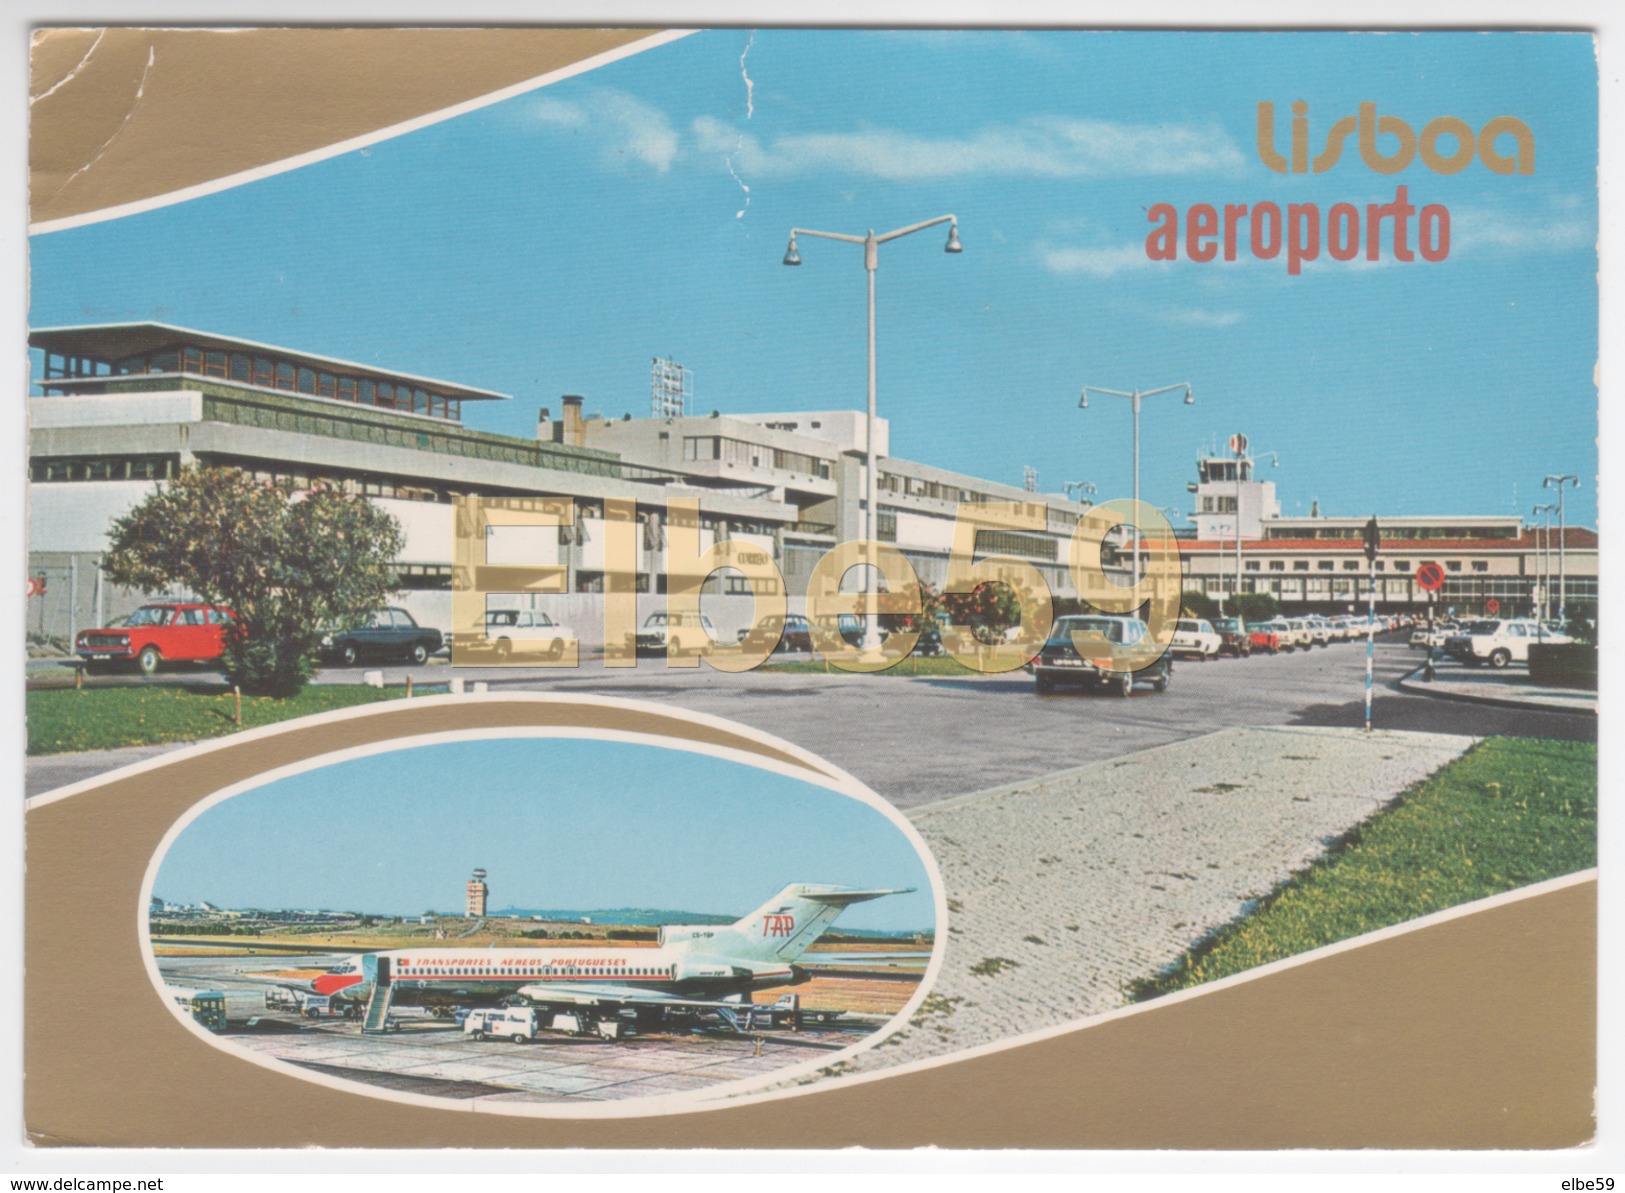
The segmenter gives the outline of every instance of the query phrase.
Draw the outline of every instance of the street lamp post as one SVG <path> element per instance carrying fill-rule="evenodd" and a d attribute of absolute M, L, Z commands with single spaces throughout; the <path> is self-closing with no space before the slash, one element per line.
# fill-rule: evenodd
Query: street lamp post
<path fill-rule="evenodd" d="M 1559 573 L 1558 618 L 1566 622 L 1566 538 L 1564 501 L 1565 497 L 1565 486 L 1571 482 L 1576 489 L 1580 486 L 1580 478 L 1572 475 L 1549 475 L 1544 478 L 1543 487 L 1551 487 L 1555 482 L 1558 492 L 1559 536 L 1558 544 L 1559 552 Z"/>
<path fill-rule="evenodd" d="M 801 263 L 796 236 L 803 235 L 862 245 L 864 249 L 864 266 L 867 273 L 868 311 L 867 408 L 865 444 L 865 498 L 866 502 L 865 539 L 870 544 L 877 540 L 877 463 L 875 449 L 876 391 L 876 325 L 875 280 L 879 244 L 946 222 L 950 228 L 944 251 L 951 254 L 961 253 L 962 246 L 958 236 L 956 216 L 949 214 L 877 235 L 871 229 L 862 237 L 793 227 L 783 264 L 798 267 Z M 866 614 L 864 619 L 863 652 L 871 657 L 878 652 L 879 634 L 876 622 L 877 566 L 871 556 L 864 583 Z"/>
<path fill-rule="evenodd" d="M 1088 393 L 1093 392 L 1100 395 L 1126 398 L 1131 401 L 1133 416 L 1133 497 L 1137 509 L 1140 498 L 1140 417 L 1142 399 L 1184 389 L 1184 404 L 1193 405 L 1195 400 L 1190 385 L 1186 383 L 1177 383 L 1152 390 L 1117 391 L 1085 384 L 1080 394 L 1079 408 L 1088 409 Z M 1140 541 L 1139 528 L 1135 526 L 1133 538 L 1133 582 L 1136 587 L 1140 584 Z"/>
<path fill-rule="evenodd" d="M 1097 488 L 1094 484 L 1084 481 L 1070 481 L 1063 484 L 1063 491 L 1066 496 L 1072 497 L 1074 493 L 1086 493 L 1093 495 L 1097 493 Z M 1084 504 L 1093 504 L 1086 501 Z"/>

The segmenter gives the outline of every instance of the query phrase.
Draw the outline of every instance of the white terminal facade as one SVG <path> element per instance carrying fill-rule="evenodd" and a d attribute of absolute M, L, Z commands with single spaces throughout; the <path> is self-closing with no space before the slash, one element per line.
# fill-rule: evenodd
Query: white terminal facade
<path fill-rule="evenodd" d="M 1178 540 L 1187 587 L 1220 599 L 1235 592 L 1272 594 L 1286 611 L 1342 612 L 1364 610 L 1371 573 L 1364 553 L 1363 530 L 1371 514 L 1352 517 L 1282 517 L 1273 482 L 1257 479 L 1252 458 L 1210 453 L 1197 460 L 1197 482 L 1190 486 L 1195 537 Z M 1377 511 L 1382 548 L 1375 565 L 1376 600 L 1380 609 L 1425 612 L 1430 596 L 1414 580 L 1422 563 L 1438 563 L 1445 571 L 1445 584 L 1433 597 L 1435 613 L 1481 614 L 1493 599 L 1501 615 L 1533 614 L 1543 595 L 1548 612 L 1559 609 L 1559 570 L 1566 574 L 1567 612 L 1572 616 L 1596 617 L 1598 585 L 1598 536 L 1591 528 L 1567 526 L 1561 534 L 1554 516 L 1548 538 L 1544 517 L 1538 527 L 1527 527 L 1519 516 L 1386 516 Z"/>
<path fill-rule="evenodd" d="M 228 465 L 304 487 L 321 480 L 367 495 L 402 522 L 399 600 L 425 624 L 449 629 L 454 497 L 464 495 L 573 498 L 577 523 L 543 539 L 537 564 L 564 568 L 568 595 L 532 598 L 594 645 L 605 578 L 603 512 L 606 498 L 635 499 L 642 528 L 638 551 L 639 619 L 664 604 L 667 500 L 679 497 L 700 501 L 702 551 L 721 537 L 754 546 L 775 560 L 797 611 L 812 567 L 832 546 L 862 537 L 865 420 L 860 411 L 602 417 L 590 413 L 579 396 L 547 401 L 531 439 L 472 430 L 461 421 L 467 403 L 509 400 L 504 393 L 156 322 L 38 329 L 29 336 L 40 366 L 30 403 L 30 577 L 46 579 L 45 592 L 29 598 L 27 632 L 60 636 L 126 611 L 148 595 L 120 592 L 104 582 L 99 569 L 110 523 L 184 466 Z M 1213 457 L 1198 462 L 1194 536 L 1177 539 L 1188 584 L 1218 595 L 1234 589 L 1237 501 L 1242 529 L 1241 591 L 1271 592 L 1288 608 L 1339 610 L 1364 595 L 1359 519 L 1282 519 L 1272 485 L 1254 479 L 1250 461 Z M 877 419 L 878 537 L 900 549 L 927 583 L 941 587 L 960 507 L 1017 502 L 1032 524 L 1027 530 L 979 529 L 977 555 L 1010 555 L 1036 568 L 1059 599 L 1077 595 L 1068 565 L 1070 539 L 1088 505 L 889 456 L 886 421 Z M 1528 607 L 1540 568 L 1535 536 L 1515 518 L 1382 518 L 1386 545 L 1377 596 L 1382 607 L 1423 607 L 1410 575 L 1423 560 L 1435 559 L 1450 571 L 1444 600 L 1474 610 L 1491 594 L 1508 610 Z M 1571 611 L 1596 608 L 1596 533 L 1570 527 L 1566 555 Z M 707 584 L 708 611 L 727 642 L 750 617 L 741 576 L 721 574 Z M 616 397 L 615 408 L 638 408 L 638 400 Z M 1557 571 L 1554 525 L 1551 573 Z"/>

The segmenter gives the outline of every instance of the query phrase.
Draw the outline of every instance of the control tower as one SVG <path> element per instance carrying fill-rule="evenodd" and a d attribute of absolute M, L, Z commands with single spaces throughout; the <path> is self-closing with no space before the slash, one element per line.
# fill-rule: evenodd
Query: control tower
<path fill-rule="evenodd" d="M 1191 517 L 1196 526 L 1196 538 L 1200 541 L 1235 542 L 1238 522 L 1243 539 L 1257 539 L 1263 536 L 1263 523 L 1281 516 L 1274 482 L 1256 480 L 1253 457 L 1213 453 L 1200 457 L 1197 462 L 1198 480 L 1188 488 L 1194 496 Z"/>
<path fill-rule="evenodd" d="M 488 901 L 489 889 L 485 881 L 487 871 L 482 868 L 474 869 L 472 877 L 466 888 L 466 913 L 469 917 L 481 918 L 486 915 Z"/>

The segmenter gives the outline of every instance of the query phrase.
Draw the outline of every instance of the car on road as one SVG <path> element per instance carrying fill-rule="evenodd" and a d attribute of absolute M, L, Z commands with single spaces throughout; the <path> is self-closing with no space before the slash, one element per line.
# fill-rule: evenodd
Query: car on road
<path fill-rule="evenodd" d="M 635 654 L 700 655 L 717 639 L 715 629 L 707 615 L 684 612 L 657 612 L 650 615 L 634 637 Z"/>
<path fill-rule="evenodd" d="M 562 658 L 569 642 L 577 637 L 569 626 L 556 622 L 544 611 L 518 609 L 499 609 L 486 612 L 484 644 L 503 658 L 516 652 L 515 642 L 529 644 L 519 653 L 540 652 L 553 661 Z"/>
<path fill-rule="evenodd" d="M 1460 632 L 1445 639 L 1443 652 L 1472 666 L 1487 664 L 1497 670 L 1515 662 L 1527 663 L 1529 646 L 1536 643 L 1561 644 L 1573 641 L 1567 634 L 1554 634 L 1532 619 L 1500 619 L 1469 622 Z"/>
<path fill-rule="evenodd" d="M 165 663 L 187 662 L 202 663 L 217 660 L 223 652 L 224 632 L 235 617 L 230 609 L 197 602 L 174 601 L 145 603 L 123 619 L 120 625 L 81 631 L 75 638 L 75 652 L 88 668 L 97 670 L 130 663 L 143 674 L 152 675 Z"/>
<path fill-rule="evenodd" d="M 443 634 L 437 629 L 420 626 L 407 610 L 395 606 L 374 611 L 357 627 L 331 632 L 322 639 L 323 652 L 332 660 L 347 666 L 363 661 L 407 661 L 421 665 L 444 645 Z"/>
<path fill-rule="evenodd" d="M 810 625 L 805 617 L 797 614 L 790 614 L 783 617 L 769 617 L 751 627 L 739 631 L 738 641 L 741 646 L 748 646 L 758 651 L 766 647 L 773 652 L 810 652 L 812 648 Z"/>
<path fill-rule="evenodd" d="M 1253 634 L 1246 622 L 1238 618 L 1221 618 L 1212 623 L 1214 631 L 1221 637 L 1220 653 L 1230 653 L 1238 657 L 1248 657 L 1253 647 Z"/>
<path fill-rule="evenodd" d="M 1211 623 L 1203 619 L 1182 618 L 1177 620 L 1175 629 L 1168 652 L 1181 656 L 1195 657 L 1205 661 L 1218 656 L 1224 645 L 1224 640 Z"/>
<path fill-rule="evenodd" d="M 1148 632 L 1145 623 L 1135 618 L 1088 615 L 1074 615 L 1057 618 L 1048 639 L 1029 665 L 1035 677 L 1037 694 L 1050 693 L 1058 684 L 1078 684 L 1095 689 L 1104 688 L 1124 697 L 1132 696 L 1137 681 L 1148 680 L 1154 690 L 1165 693 L 1171 680 L 1172 660 L 1166 652 L 1149 665 L 1133 672 L 1118 672 L 1111 669 L 1116 650 L 1138 643 Z M 1099 642 L 1098 653 L 1080 654 L 1074 632 Z"/>

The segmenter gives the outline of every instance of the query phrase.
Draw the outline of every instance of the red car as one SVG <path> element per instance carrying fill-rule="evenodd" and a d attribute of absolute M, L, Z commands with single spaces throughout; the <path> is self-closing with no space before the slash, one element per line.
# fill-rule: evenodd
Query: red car
<path fill-rule="evenodd" d="M 1273 654 L 1278 654 L 1282 648 L 1281 638 L 1277 632 L 1264 626 L 1255 625 L 1250 627 L 1250 640 L 1251 650 L 1261 650 Z"/>
<path fill-rule="evenodd" d="M 75 651 L 90 669 L 131 662 L 144 674 L 153 674 L 163 662 L 209 662 L 222 655 L 224 628 L 234 619 L 231 610 L 196 602 L 156 602 L 139 607 L 118 626 L 81 631 L 76 638 Z"/>

